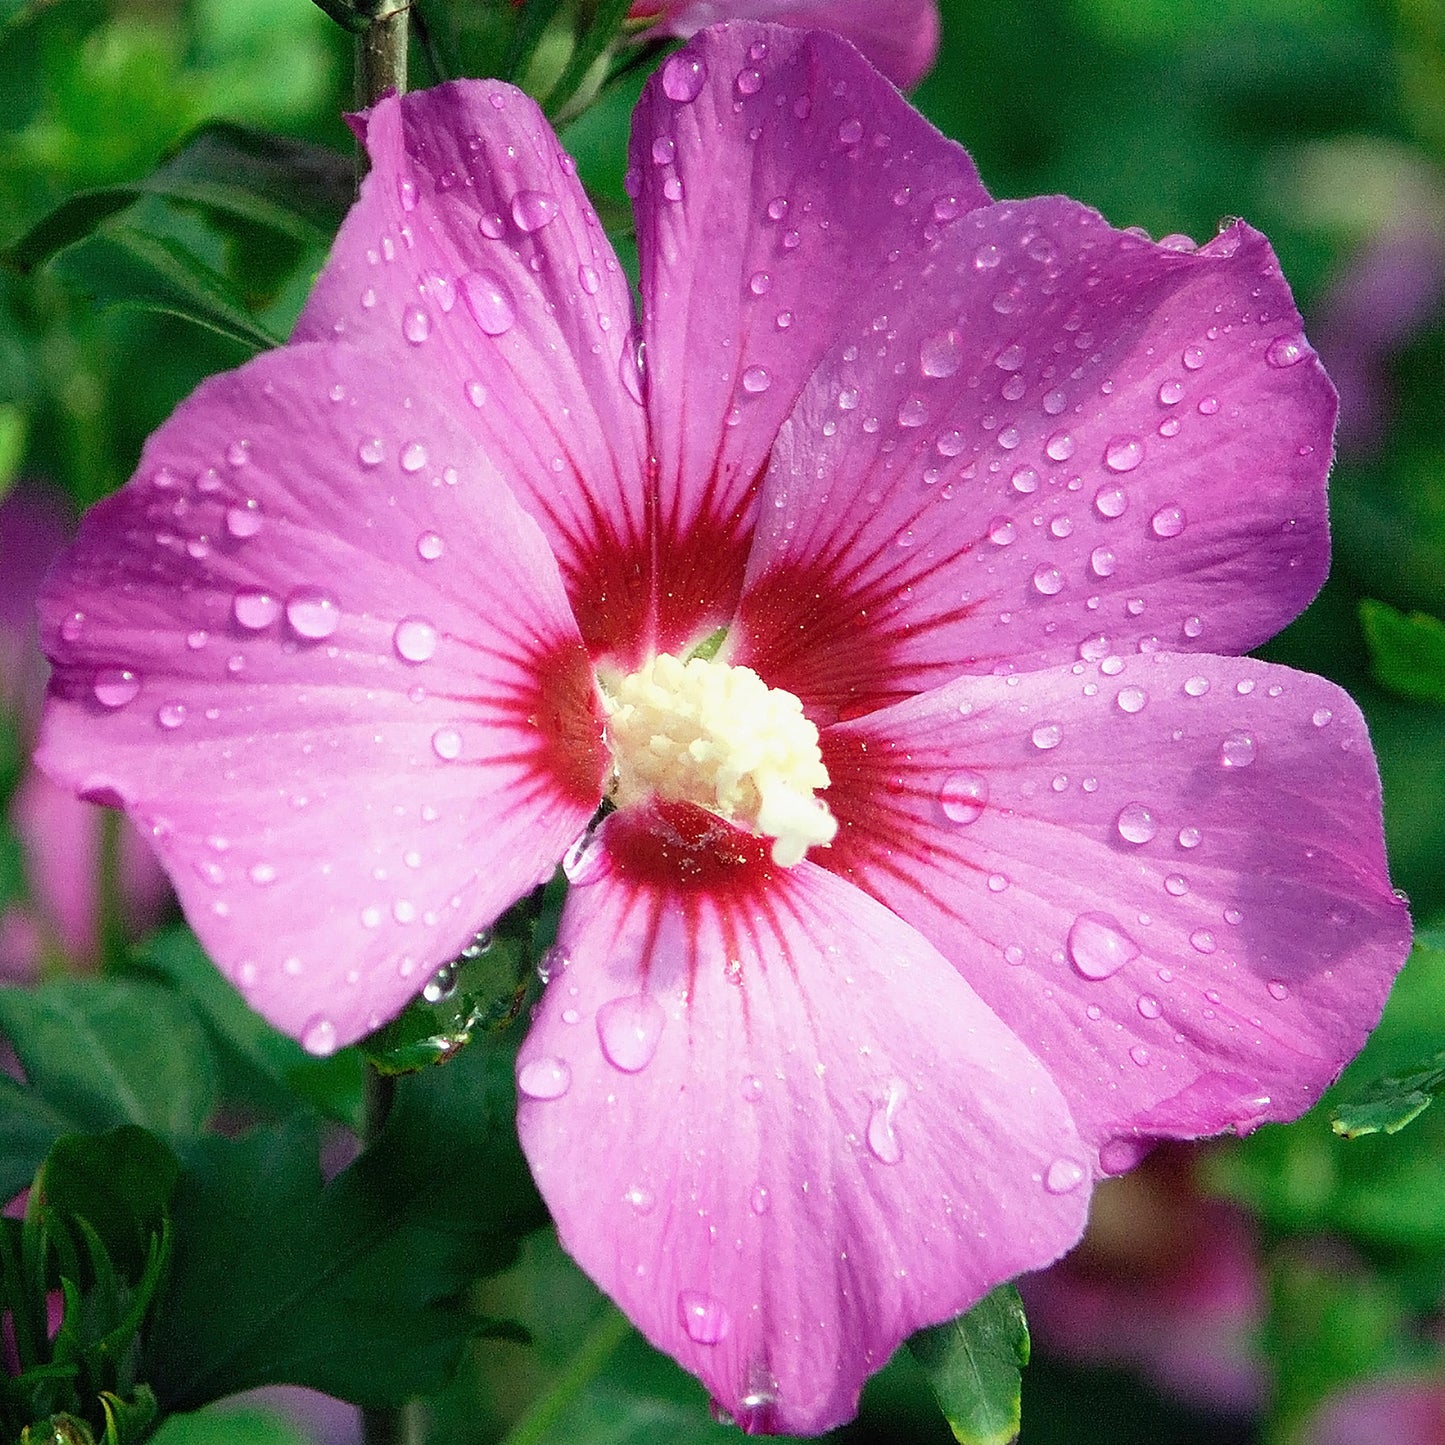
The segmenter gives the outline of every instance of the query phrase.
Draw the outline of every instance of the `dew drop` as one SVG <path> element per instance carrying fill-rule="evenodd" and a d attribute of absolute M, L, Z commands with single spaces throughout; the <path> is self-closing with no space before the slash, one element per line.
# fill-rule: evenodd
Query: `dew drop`
<path fill-rule="evenodd" d="M 1036 569 L 1032 579 L 1035 589 L 1041 594 L 1047 596 L 1057 595 L 1064 588 L 1064 579 L 1062 571 L 1057 567 L 1045 564 Z"/>
<path fill-rule="evenodd" d="M 134 700 L 141 688 L 141 679 L 134 671 L 113 668 L 99 670 L 93 684 L 93 693 L 99 703 L 106 708 L 115 709 L 122 707 Z"/>
<path fill-rule="evenodd" d="M 422 997 L 425 1002 L 433 1005 L 444 1002 L 455 995 L 458 984 L 457 968 L 452 964 L 448 963 L 437 970 L 425 983 L 422 990 Z"/>
<path fill-rule="evenodd" d="M 178 701 L 171 701 L 161 706 L 157 712 L 157 720 L 160 726 L 168 730 L 174 730 L 182 726 L 187 716 L 187 709 L 185 703 Z"/>
<path fill-rule="evenodd" d="M 921 426 L 926 419 L 926 409 L 923 402 L 917 398 L 909 398 L 900 404 L 896 414 L 898 425 L 905 428 L 915 428 Z"/>
<path fill-rule="evenodd" d="M 1166 892 L 1175 897 L 1183 896 L 1189 892 L 1189 883 L 1182 875 L 1172 874 L 1165 877 L 1163 886 Z"/>
<path fill-rule="evenodd" d="M 281 613 L 281 604 L 271 595 L 262 591 L 246 590 L 237 593 L 233 601 L 233 616 L 240 625 L 248 630 L 259 631 L 271 625 Z"/>
<path fill-rule="evenodd" d="M 1069 931 L 1066 942 L 1068 955 L 1076 970 L 1085 978 L 1096 981 L 1111 977 L 1138 956 L 1141 950 L 1114 917 L 1102 913 L 1091 912 L 1078 915 Z"/>
<path fill-rule="evenodd" d="M 1150 841 L 1157 833 L 1157 824 L 1150 810 L 1143 803 L 1131 802 L 1122 808 L 1116 818 L 1116 828 L 1121 838 L 1130 844 L 1141 845 Z"/>
<path fill-rule="evenodd" d="M 924 375 L 933 378 L 944 378 L 954 375 L 960 368 L 962 361 L 962 338 L 956 329 L 950 328 L 924 339 L 920 346 L 920 368 Z"/>
<path fill-rule="evenodd" d="M 414 473 L 423 469 L 427 462 L 427 453 L 423 444 L 419 442 L 411 442 L 402 450 L 399 460 L 401 467 L 405 472 Z"/>
<path fill-rule="evenodd" d="M 400 621 L 395 628 L 393 642 L 397 655 L 405 661 L 412 663 L 422 663 L 428 661 L 433 655 L 437 646 L 438 636 L 435 626 L 427 620 L 419 617 L 408 617 Z"/>
<path fill-rule="evenodd" d="M 1208 678 L 1201 676 L 1190 676 L 1183 685 L 1183 690 L 1188 697 L 1201 697 L 1208 693 L 1211 685 Z"/>
<path fill-rule="evenodd" d="M 1303 361 L 1309 353 L 1309 348 L 1303 337 L 1296 334 L 1281 336 L 1272 341 L 1266 351 L 1266 361 L 1269 366 L 1279 369 L 1289 368 Z"/>
<path fill-rule="evenodd" d="M 1073 455 L 1075 448 L 1075 441 L 1068 432 L 1062 431 L 1053 434 L 1049 437 L 1045 445 L 1045 453 L 1047 457 L 1056 462 L 1063 462 Z"/>
<path fill-rule="evenodd" d="M 1142 1017 L 1152 1020 L 1161 1017 L 1162 1007 L 1158 998 L 1150 994 L 1141 994 L 1136 1001 L 1137 1010 Z"/>
<path fill-rule="evenodd" d="M 760 1184 L 754 1186 L 750 1194 L 749 1202 L 752 1212 L 756 1215 L 761 1216 L 767 1214 L 771 1203 L 769 1190 L 764 1186 Z"/>
<path fill-rule="evenodd" d="M 1091 551 L 1090 558 L 1090 566 L 1095 575 L 1101 578 L 1106 578 L 1112 575 L 1116 569 L 1117 563 L 1115 555 L 1112 550 L 1104 546 L 1098 546 Z"/>
<path fill-rule="evenodd" d="M 1004 516 L 1000 516 L 995 518 L 990 525 L 989 536 L 991 542 L 1000 547 L 1010 545 L 1017 539 L 1017 531 L 1015 523 L 1009 518 Z"/>
<path fill-rule="evenodd" d="M 357 453 L 359 461 L 365 466 L 372 467 L 380 464 L 384 458 L 385 454 L 384 444 L 380 438 L 372 437 L 363 440 L 358 446 Z"/>
<path fill-rule="evenodd" d="M 1119 709 L 1127 714 L 1136 714 L 1144 709 L 1147 702 L 1147 694 L 1144 689 L 1137 687 L 1126 687 L 1117 694 L 1116 702 Z"/>
<path fill-rule="evenodd" d="M 646 1067 L 655 1055 L 666 1020 L 664 1012 L 656 1000 L 646 995 L 639 994 L 612 999 L 598 1010 L 596 1021 L 598 1035 L 603 1054 L 614 1067 L 625 1073 L 637 1073 Z"/>
<path fill-rule="evenodd" d="M 1077 1161 L 1067 1158 L 1058 1158 L 1049 1165 L 1044 1178 L 1045 1189 L 1051 1194 L 1062 1195 L 1074 1191 L 1085 1179 L 1086 1171 Z"/>
<path fill-rule="evenodd" d="M 338 1035 L 335 1025 L 328 1019 L 321 1017 L 308 1024 L 302 1033 L 301 1042 L 306 1052 L 319 1057 L 328 1056 L 335 1052 L 338 1046 Z"/>
<path fill-rule="evenodd" d="M 856 118 L 848 118 L 841 123 L 837 132 L 839 141 L 843 144 L 850 146 L 856 144 L 863 138 L 864 128 L 862 121 Z"/>
<path fill-rule="evenodd" d="M 1256 757 L 1256 744 L 1252 735 L 1243 732 L 1231 734 L 1226 737 L 1221 744 L 1219 755 L 1220 765 L 1229 768 L 1243 768 L 1252 764 Z"/>
<path fill-rule="evenodd" d="M 445 728 L 434 732 L 432 739 L 432 747 L 437 757 L 445 761 L 452 761 L 460 756 L 462 749 L 462 740 L 460 735 L 455 729 Z"/>
<path fill-rule="evenodd" d="M 441 536 L 435 532 L 425 532 L 418 537 L 416 548 L 418 554 L 423 560 L 432 561 L 439 559 L 442 555 L 444 550 L 444 542 Z"/>
<path fill-rule="evenodd" d="M 531 233 L 541 230 L 552 222 L 559 213 L 559 204 L 555 197 L 537 190 L 525 189 L 516 193 L 511 202 L 510 208 L 513 221 L 522 232 Z"/>
<path fill-rule="evenodd" d="M 1010 478 L 1011 485 L 1015 491 L 1023 495 L 1029 495 L 1037 490 L 1039 483 L 1039 474 L 1036 469 L 1030 466 L 1025 466 L 1017 469 Z"/>
<path fill-rule="evenodd" d="M 1327 708 L 1320 708 L 1313 713 L 1311 720 L 1313 725 L 1317 728 L 1321 728 L 1326 726 L 1332 721 L 1333 715 L 1332 711 Z"/>
<path fill-rule="evenodd" d="M 1016 372 L 1024 365 L 1026 358 L 1026 352 L 1021 345 L 1015 343 L 1006 347 L 995 357 L 994 365 L 1001 370 L 1008 372 Z"/>
<path fill-rule="evenodd" d="M 539 1056 L 530 1060 L 519 1069 L 517 1083 L 520 1092 L 530 1098 L 538 1100 L 552 1100 L 562 1097 L 571 1085 L 571 1070 L 564 1060 L 550 1056 Z"/>
<path fill-rule="evenodd" d="M 1267 985 L 1267 990 L 1271 997 L 1277 1001 L 1284 1001 L 1290 996 L 1288 987 L 1284 982 L 1277 980 L 1271 980 Z"/>
<path fill-rule="evenodd" d="M 744 370 L 741 379 L 743 390 L 751 394 L 759 394 L 765 392 L 771 384 L 771 377 L 767 370 L 760 366 L 751 366 Z"/>
<path fill-rule="evenodd" d="M 706 81 L 707 69 L 703 60 L 694 54 L 677 53 L 670 57 L 663 68 L 662 87 L 665 95 L 674 102 L 685 104 L 694 101 L 700 93 Z"/>
<path fill-rule="evenodd" d="M 1104 458 L 1106 466 L 1113 471 L 1123 473 L 1131 471 L 1138 467 L 1144 459 L 1144 444 L 1138 436 L 1118 436 L 1107 443 Z"/>
<path fill-rule="evenodd" d="M 1002 253 L 998 247 L 990 243 L 986 243 L 978 248 L 974 256 L 974 266 L 980 270 L 990 270 L 998 267 L 1002 259 Z"/>
<path fill-rule="evenodd" d="M 1177 404 L 1183 397 L 1185 390 L 1184 382 L 1177 380 L 1169 380 L 1160 385 L 1158 399 L 1161 404 L 1169 406 Z"/>
<path fill-rule="evenodd" d="M 1214 952 L 1217 946 L 1214 935 L 1208 930 L 1200 929 L 1190 934 L 1190 943 L 1195 950 L 1202 954 L 1210 954 Z"/>
<path fill-rule="evenodd" d="M 510 292 L 500 278 L 489 272 L 471 272 L 461 278 L 461 287 L 465 303 L 477 326 L 487 335 L 500 336 L 509 331 L 516 322 L 516 314 Z"/>
<path fill-rule="evenodd" d="M 902 1149 L 893 1128 L 894 1120 L 907 1098 L 907 1086 L 900 1080 L 892 1080 L 886 1087 L 884 1101 L 876 1106 L 871 1113 L 866 1132 L 868 1147 L 878 1161 L 886 1165 L 898 1164 L 902 1157 Z"/>
<path fill-rule="evenodd" d="M 314 587 L 301 587 L 289 594 L 285 607 L 287 620 L 293 630 L 301 637 L 312 640 L 318 640 L 334 635 L 339 625 L 341 614 L 337 599 L 327 591 Z"/>
<path fill-rule="evenodd" d="M 1204 350 L 1200 347 L 1195 346 L 1184 349 L 1181 357 L 1182 363 L 1187 370 L 1198 370 L 1204 365 L 1205 357 Z"/>
<path fill-rule="evenodd" d="M 246 540 L 256 535 L 262 528 L 264 521 L 259 504 L 255 499 L 247 499 L 244 503 L 228 508 L 225 519 L 226 528 L 229 535 L 238 540 Z"/>
<path fill-rule="evenodd" d="M 1202 835 L 1198 827 L 1186 826 L 1180 830 L 1177 839 L 1179 847 L 1186 849 L 1192 849 L 1198 846 L 1202 840 Z"/>
<path fill-rule="evenodd" d="M 420 345 L 427 340 L 431 332 L 431 319 L 429 313 L 419 306 L 411 306 L 404 312 L 402 324 L 403 333 L 407 341 L 414 345 Z"/>
<path fill-rule="evenodd" d="M 652 1191 L 640 1185 L 633 1185 L 625 1191 L 623 1198 L 639 1216 L 645 1216 L 651 1213 L 655 1205 L 655 1197 Z"/>
<path fill-rule="evenodd" d="M 980 773 L 963 770 L 949 774 L 942 783 L 939 795 L 939 807 L 948 821 L 960 825 L 972 824 L 983 813 L 989 793 L 988 779 Z"/>
<path fill-rule="evenodd" d="M 740 95 L 747 96 L 755 95 L 763 86 L 763 77 L 760 71 L 756 69 L 746 69 L 739 72 L 735 78 L 735 85 Z"/>
<path fill-rule="evenodd" d="M 718 1345 L 731 1330 L 731 1318 L 724 1304 L 712 1296 L 697 1291 L 685 1290 L 678 1294 L 678 1314 L 682 1328 L 694 1343 L 707 1346 Z"/>
<path fill-rule="evenodd" d="M 1169 539 L 1179 536 L 1185 529 L 1186 519 L 1182 508 L 1176 505 L 1168 505 L 1157 510 L 1151 519 L 1151 529 L 1156 536 L 1162 539 Z"/>
<path fill-rule="evenodd" d="M 1063 728 L 1057 723 L 1041 723 L 1033 728 L 1031 736 L 1032 742 L 1035 747 L 1042 750 L 1049 750 L 1058 746 L 1062 740 L 1063 734 Z"/>

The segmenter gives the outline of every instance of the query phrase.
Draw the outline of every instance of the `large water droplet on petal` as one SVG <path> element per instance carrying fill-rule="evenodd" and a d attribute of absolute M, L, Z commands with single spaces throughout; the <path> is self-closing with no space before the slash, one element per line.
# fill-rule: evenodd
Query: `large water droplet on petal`
<path fill-rule="evenodd" d="M 712 1346 L 721 1342 L 731 1330 L 731 1317 L 722 1302 L 710 1295 L 698 1291 L 684 1290 L 678 1294 L 678 1314 L 681 1325 L 690 1339 L 701 1345 Z"/>
<path fill-rule="evenodd" d="M 943 378 L 953 375 L 958 371 L 962 361 L 962 338 L 956 329 L 950 328 L 944 331 L 925 338 L 920 347 L 920 366 L 924 375 L 934 378 Z"/>
<path fill-rule="evenodd" d="M 339 626 L 341 614 L 337 599 L 327 591 L 314 587 L 301 587 L 292 592 L 287 600 L 285 609 L 288 623 L 299 636 L 312 640 L 324 639 L 334 634 Z"/>
<path fill-rule="evenodd" d="M 324 1017 L 319 1017 L 305 1026 L 301 1038 L 301 1043 L 306 1051 L 316 1056 L 328 1056 L 336 1051 L 338 1044 L 337 1030 L 333 1022 Z"/>
<path fill-rule="evenodd" d="M 1141 950 L 1114 917 L 1102 913 L 1090 912 L 1078 915 L 1069 931 L 1066 943 L 1069 958 L 1082 976 L 1095 981 L 1109 978 L 1138 956 Z"/>
<path fill-rule="evenodd" d="M 610 1063 L 625 1073 L 638 1073 L 651 1062 L 656 1052 L 666 1020 L 665 1014 L 656 1000 L 646 995 L 639 994 L 614 999 L 602 1006 L 597 1013 L 596 1026 L 603 1053 Z"/>
<path fill-rule="evenodd" d="M 141 679 L 135 672 L 124 669 L 107 668 L 98 672 L 93 683 L 93 694 L 102 706 L 112 709 L 123 707 L 137 696 L 141 688 Z"/>
<path fill-rule="evenodd" d="M 555 219 L 559 211 L 559 204 L 555 197 L 540 191 L 525 189 L 516 193 L 512 200 L 510 209 L 514 223 L 525 233 L 540 231 Z"/>
<path fill-rule="evenodd" d="M 693 101 L 700 93 L 706 81 L 707 69 L 703 60 L 694 54 L 678 53 L 669 58 L 663 68 L 662 87 L 665 95 L 673 101 L 686 104 Z"/>
<path fill-rule="evenodd" d="M 500 336 L 510 330 L 516 321 L 516 312 L 509 290 L 500 278 L 489 272 L 471 272 L 461 278 L 461 287 L 467 308 L 479 328 L 487 335 Z"/>
<path fill-rule="evenodd" d="M 435 626 L 426 619 L 418 617 L 407 617 L 398 623 L 394 632 L 393 643 L 398 656 L 407 662 L 420 663 L 427 661 L 433 656 L 437 645 L 438 635 Z"/>
<path fill-rule="evenodd" d="M 1241 768 L 1249 766 L 1256 760 L 1256 746 L 1254 738 L 1248 733 L 1241 732 L 1227 736 L 1221 744 L 1219 758 L 1221 765 L 1228 768 Z"/>
<path fill-rule="evenodd" d="M 939 795 L 939 805 L 945 817 L 952 823 L 966 825 L 975 821 L 984 812 L 989 792 L 988 779 L 981 774 L 966 770 L 961 770 L 950 774 L 943 781 Z"/>
<path fill-rule="evenodd" d="M 237 593 L 233 601 L 233 614 L 237 622 L 247 630 L 260 631 L 271 625 L 279 616 L 282 610 L 280 602 L 270 594 L 256 590 L 245 590 Z"/>
<path fill-rule="evenodd" d="M 1156 834 L 1157 824 L 1150 810 L 1143 803 L 1131 802 L 1122 808 L 1116 818 L 1116 828 L 1121 838 L 1132 844 L 1139 845 L 1149 842 Z"/>
<path fill-rule="evenodd" d="M 1050 1164 L 1044 1176 L 1044 1184 L 1047 1191 L 1055 1195 L 1067 1194 L 1078 1188 L 1086 1176 L 1086 1171 L 1082 1165 L 1073 1159 L 1059 1157 Z"/>
<path fill-rule="evenodd" d="M 537 1056 L 521 1066 L 517 1078 L 518 1090 L 529 1098 L 546 1101 L 561 1098 L 571 1085 L 571 1070 L 564 1060 L 550 1056 Z"/>
<path fill-rule="evenodd" d="M 906 1100 L 908 1091 L 902 1080 L 891 1080 L 886 1087 L 884 1100 L 873 1109 L 868 1124 L 866 1134 L 869 1149 L 880 1162 L 887 1165 L 897 1164 L 902 1159 L 902 1149 L 893 1128 L 893 1121 Z"/>
<path fill-rule="evenodd" d="M 1134 470 L 1141 464 L 1144 458 L 1144 444 L 1138 436 L 1119 436 L 1109 441 L 1106 447 L 1104 461 L 1111 470 L 1122 473 Z"/>

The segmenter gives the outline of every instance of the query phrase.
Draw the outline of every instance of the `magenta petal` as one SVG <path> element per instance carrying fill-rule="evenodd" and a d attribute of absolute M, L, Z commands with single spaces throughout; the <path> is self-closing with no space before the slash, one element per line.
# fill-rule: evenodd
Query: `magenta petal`
<path fill-rule="evenodd" d="M 149 441 L 137 477 L 88 515 L 78 540 L 53 569 L 41 605 L 42 639 L 55 668 L 38 759 L 53 777 L 94 800 L 119 802 L 154 842 L 201 941 L 259 1012 L 319 1052 L 346 1043 L 391 1015 L 483 925 L 545 874 L 597 805 L 601 765 L 591 677 L 553 560 L 536 526 L 478 460 L 475 440 L 433 403 L 424 377 L 414 391 L 372 359 L 339 347 L 294 346 L 206 382 Z"/>
<path fill-rule="evenodd" d="M 782 428 L 766 484 L 734 654 L 814 706 L 848 714 L 973 671 L 1028 670 L 1070 660 L 1091 648 L 1243 651 L 1269 637 L 1301 610 L 1321 584 L 1328 560 L 1324 489 L 1336 404 L 1265 238 L 1239 224 L 1199 251 L 1180 252 L 1110 228 L 1096 213 L 1068 200 L 1048 198 L 978 209 L 948 229 L 931 267 L 841 337 Z"/>
<path fill-rule="evenodd" d="M 1409 919 L 1386 874 L 1377 776 L 1360 712 L 1340 689 L 1318 678 L 1250 660 L 1155 654 L 1012 677 L 967 679 L 825 733 L 825 759 L 834 783 L 826 797 L 843 824 L 838 842 L 818 857 L 893 908 L 939 947 L 1007 1024 L 1045 1060 L 1110 1172 L 1135 1162 L 1134 1138 L 1197 1135 L 1299 1115 L 1365 1041 L 1409 946 Z"/>
<path fill-rule="evenodd" d="M 966 153 L 932 129 L 852 48 L 833 35 L 737 22 L 705 31 L 663 65 L 644 92 L 634 120 L 630 176 L 638 221 L 648 409 L 657 464 L 659 647 L 673 647 L 727 619 L 736 600 L 756 509 L 756 483 L 783 418 L 847 316 L 889 308 L 894 280 L 909 284 L 956 218 L 989 200 Z"/>
<path fill-rule="evenodd" d="M 752 838 L 724 847 L 668 835 L 666 825 L 628 811 L 613 815 L 575 873 L 550 984 L 519 1057 L 520 1137 L 566 1247 L 652 1341 L 699 1375 L 722 1406 L 748 1430 L 819 1432 L 853 1415 L 860 1386 L 912 1329 L 955 1315 L 996 1283 L 1060 1254 L 1082 1230 L 1091 1174 L 1064 1101 L 1038 1061 L 919 935 L 858 891 L 810 863 L 778 871 Z"/>
<path fill-rule="evenodd" d="M 773 21 L 801 29 L 832 30 L 852 43 L 872 64 L 900 88 L 915 86 L 932 66 L 938 52 L 940 24 L 937 0 L 811 0 L 730 0 L 722 7 L 713 0 L 667 0 L 662 6 L 648 0 L 636 0 L 631 9 L 631 18 L 654 21 L 653 32 L 687 38 L 724 15 L 731 20 Z"/>
<path fill-rule="evenodd" d="M 627 281 L 568 159 L 537 106 L 518 90 L 493 81 L 463 81 L 379 103 L 365 118 L 365 141 L 373 165 L 297 327 L 297 340 L 344 340 L 366 350 L 378 368 L 425 376 L 433 405 L 458 421 L 541 526 L 560 563 L 586 640 L 597 650 L 636 648 L 646 604 L 646 574 L 629 560 L 644 551 L 644 415 L 637 396 L 632 307 Z"/>

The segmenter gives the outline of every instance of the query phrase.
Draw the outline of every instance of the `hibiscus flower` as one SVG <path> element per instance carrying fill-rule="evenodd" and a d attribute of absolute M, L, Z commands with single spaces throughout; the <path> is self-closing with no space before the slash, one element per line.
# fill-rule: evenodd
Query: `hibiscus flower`
<path fill-rule="evenodd" d="M 1305 606 L 1326 568 L 1324 488 L 1335 404 L 1265 238 L 1237 223 L 1200 249 L 1117 231 L 1071 200 L 991 203 L 968 159 L 835 37 L 742 23 L 705 32 L 661 67 L 639 102 L 631 153 L 641 265 L 641 312 L 568 160 L 534 105 L 507 85 L 469 81 L 379 104 L 362 123 L 373 167 L 289 345 L 204 384 L 149 441 L 134 480 L 94 510 L 48 585 L 42 620 L 55 671 L 41 761 L 84 795 L 123 806 L 154 838 L 198 935 L 257 1010 L 322 1053 L 374 1028 L 566 854 L 571 884 L 547 987 L 518 1058 L 519 1132 L 564 1244 L 653 1342 L 682 1361 L 747 1430 L 821 1431 L 853 1412 L 862 1380 L 908 1335 L 1075 1242 L 1094 1175 L 1128 1168 L 1151 1138 L 1241 1128 L 1300 1113 L 1360 1045 L 1408 945 L 1409 921 L 1385 874 L 1377 776 L 1359 711 L 1326 681 L 1240 657 Z"/>

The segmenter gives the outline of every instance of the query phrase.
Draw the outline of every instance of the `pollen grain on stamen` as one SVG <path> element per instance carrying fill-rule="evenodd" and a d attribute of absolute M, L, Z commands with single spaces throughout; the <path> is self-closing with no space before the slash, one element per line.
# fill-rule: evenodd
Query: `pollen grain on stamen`
<path fill-rule="evenodd" d="M 604 690 L 607 739 L 616 769 L 612 800 L 622 808 L 651 796 L 693 803 L 773 841 L 772 857 L 781 867 L 800 863 L 809 847 L 829 844 L 837 832 L 837 822 L 816 792 L 829 786 L 815 725 L 805 717 L 800 700 L 782 689 L 769 689 L 753 670 L 695 656 L 686 662 L 664 652 Z"/>

